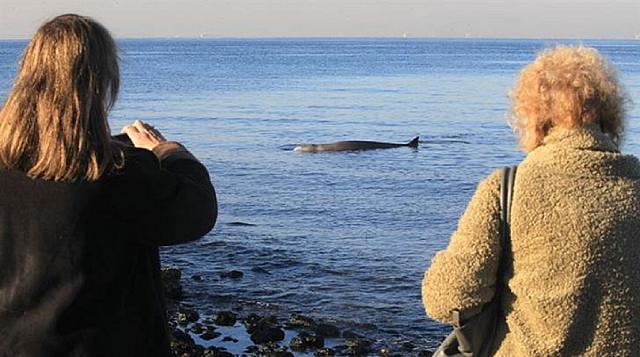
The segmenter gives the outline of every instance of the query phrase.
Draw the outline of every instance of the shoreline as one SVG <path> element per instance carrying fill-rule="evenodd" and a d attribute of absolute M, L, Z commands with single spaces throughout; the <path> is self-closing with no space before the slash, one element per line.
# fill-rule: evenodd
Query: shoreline
<path fill-rule="evenodd" d="M 181 269 L 163 267 L 161 276 L 166 299 L 172 355 L 181 357 L 204 356 L 208 357 L 255 356 L 404 356 L 428 357 L 432 355 L 433 351 L 408 343 L 398 346 L 392 346 L 383 341 L 375 340 L 364 335 L 347 329 L 343 329 L 330 321 L 317 320 L 312 317 L 294 313 L 289 316 L 277 316 L 259 308 L 252 309 L 239 305 L 219 310 L 213 314 L 208 314 L 184 300 L 184 295 Z"/>

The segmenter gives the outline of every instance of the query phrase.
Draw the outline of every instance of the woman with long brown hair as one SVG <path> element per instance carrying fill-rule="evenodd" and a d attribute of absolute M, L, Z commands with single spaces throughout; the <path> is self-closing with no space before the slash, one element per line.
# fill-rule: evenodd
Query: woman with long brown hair
<path fill-rule="evenodd" d="M 0 113 L 0 356 L 25 356 L 56 355 L 155 356 L 170 355 L 163 298 L 160 287 L 158 246 L 181 243 L 197 239 L 212 229 L 217 216 L 216 196 L 206 169 L 180 144 L 168 141 L 154 128 L 138 120 L 123 129 L 134 145 L 121 145 L 111 137 L 107 116 L 117 97 L 119 85 L 119 71 L 116 45 L 107 30 L 91 18 L 71 14 L 57 17 L 41 26 L 27 47 L 14 84 Z"/>

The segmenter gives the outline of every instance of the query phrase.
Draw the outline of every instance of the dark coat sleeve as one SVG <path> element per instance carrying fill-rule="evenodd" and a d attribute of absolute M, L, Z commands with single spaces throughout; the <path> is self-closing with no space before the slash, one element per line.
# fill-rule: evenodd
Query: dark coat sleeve
<path fill-rule="evenodd" d="M 143 244 L 156 246 L 178 244 L 198 239 L 210 231 L 216 222 L 217 214 L 217 203 L 215 191 L 206 168 L 181 145 L 175 142 L 166 142 L 157 146 L 153 152 L 141 149 L 129 148 L 125 149 L 125 174 L 116 179 L 118 189 L 116 210 L 129 228 L 136 231 L 133 236 Z"/>

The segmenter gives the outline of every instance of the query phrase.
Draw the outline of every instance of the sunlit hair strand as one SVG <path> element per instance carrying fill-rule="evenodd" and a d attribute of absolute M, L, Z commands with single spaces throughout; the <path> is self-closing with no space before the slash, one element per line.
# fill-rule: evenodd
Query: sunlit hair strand
<path fill-rule="evenodd" d="M 96 180 L 117 165 L 117 151 L 112 144 L 107 116 L 117 97 L 119 88 L 119 70 L 116 44 L 108 31 L 100 24 L 88 17 L 69 14 L 57 17 L 43 24 L 38 30 L 26 48 L 14 85 L 0 113 L 0 163 L 8 168 L 25 170 L 29 176 L 59 181 Z"/>

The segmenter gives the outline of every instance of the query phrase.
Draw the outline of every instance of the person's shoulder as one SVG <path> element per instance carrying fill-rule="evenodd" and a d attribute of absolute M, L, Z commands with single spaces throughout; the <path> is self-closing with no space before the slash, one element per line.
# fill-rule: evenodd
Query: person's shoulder
<path fill-rule="evenodd" d="M 477 191 L 498 191 L 500 187 L 502 176 L 503 176 L 504 168 L 498 168 L 494 170 L 479 183 L 478 186 Z"/>

